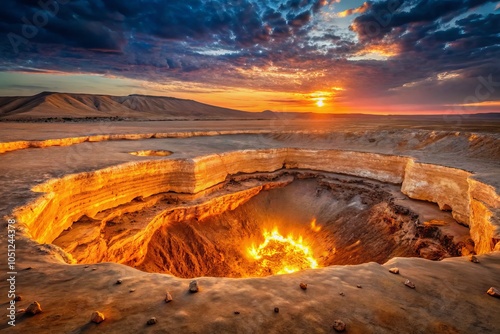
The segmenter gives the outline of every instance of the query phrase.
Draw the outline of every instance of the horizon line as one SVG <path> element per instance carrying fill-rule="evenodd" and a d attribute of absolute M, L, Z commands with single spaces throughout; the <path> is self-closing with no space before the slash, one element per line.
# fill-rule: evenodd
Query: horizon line
<path fill-rule="evenodd" d="M 500 110 L 496 111 L 476 112 L 462 112 L 458 113 L 454 112 L 442 113 L 443 112 L 437 113 L 430 111 L 425 111 L 414 113 L 387 113 L 379 112 L 381 113 L 373 112 L 341 112 L 337 113 L 331 112 L 299 111 L 277 111 L 269 109 L 258 111 L 251 111 L 211 104 L 192 99 L 179 98 L 177 97 L 166 95 L 154 95 L 133 93 L 126 95 L 117 95 L 101 93 L 97 94 L 93 93 L 52 91 L 48 91 L 44 90 L 32 95 L 2 95 L 0 91 L 0 98 L 9 98 L 32 97 L 45 93 L 50 94 L 64 94 L 81 95 L 102 96 L 121 97 L 134 96 L 151 97 L 175 99 L 185 101 L 192 101 L 198 103 L 216 107 L 254 114 L 269 112 L 277 114 L 309 114 L 330 116 L 339 115 L 339 116 L 346 115 L 380 116 L 446 116 L 477 115 L 483 115 L 500 114 Z"/>

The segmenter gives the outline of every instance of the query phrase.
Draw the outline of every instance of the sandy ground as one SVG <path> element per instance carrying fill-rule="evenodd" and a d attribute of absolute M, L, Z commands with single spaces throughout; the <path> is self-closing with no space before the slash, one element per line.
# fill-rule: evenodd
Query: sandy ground
<path fill-rule="evenodd" d="M 44 312 L 35 316 L 17 314 L 16 327 L 9 326 L 5 316 L 8 305 L 7 269 L 3 260 L 0 306 L 4 309 L 0 330 L 8 332 L 65 333 L 286 333 L 332 333 L 333 320 L 342 319 L 347 325 L 347 333 L 491 333 L 500 332 L 500 318 L 496 315 L 500 300 L 487 295 L 486 291 L 492 286 L 500 287 L 500 252 L 479 256 L 480 264 L 474 264 L 464 257 L 435 262 L 416 258 L 394 259 L 383 265 L 372 263 L 354 266 L 336 266 L 287 275 L 249 279 L 199 278 L 201 292 L 188 294 L 189 281 L 165 275 L 144 273 L 122 265 L 107 263 L 86 266 L 65 264 L 58 260 L 52 248 L 20 238 L 16 242 L 16 293 L 23 297 L 15 306 L 23 309 L 35 300 L 41 303 Z M 481 127 L 480 123 L 462 119 L 461 123 L 408 120 L 380 122 L 321 122 L 288 121 L 116 123 L 98 124 L 84 123 L 54 124 L 0 123 L 0 141 L 38 140 L 104 133 L 140 133 L 203 130 L 237 130 L 314 131 L 321 130 L 343 134 L 320 137 L 297 135 L 244 135 L 94 142 L 63 147 L 33 148 L 0 154 L 0 212 L 7 217 L 16 206 L 25 204 L 36 196 L 29 188 L 50 179 L 73 173 L 94 170 L 130 161 L 149 159 L 168 159 L 189 158 L 211 153 L 255 148 L 284 147 L 330 148 L 413 156 L 419 160 L 474 171 L 480 179 L 499 188 L 498 124 L 493 122 Z M 466 132 L 450 142 L 451 134 L 423 145 L 412 134 L 429 132 L 424 129 Z M 140 157 L 129 154 L 135 150 L 171 150 L 173 155 L 166 157 Z M 471 133 L 491 133 L 492 142 L 484 141 L 471 151 Z M 91 312 L 102 311 L 108 319 L 98 325 L 89 322 Z M 6 227 L 2 224 L 1 253 L 6 255 Z M 417 289 L 410 289 L 403 284 L 406 278 L 415 283 Z M 146 326 L 147 319 L 154 316 L 159 320 L 156 325 Z M 395 266 L 400 267 L 401 275 L 390 274 L 388 269 Z M 167 289 L 175 300 L 167 304 L 164 299 Z M 308 282 L 307 292 L 299 288 L 300 282 Z M 350 131 L 358 133 L 353 137 L 344 135 Z M 114 284 L 118 278 L 124 280 L 121 285 Z M 279 314 L 272 310 L 279 307 Z"/>

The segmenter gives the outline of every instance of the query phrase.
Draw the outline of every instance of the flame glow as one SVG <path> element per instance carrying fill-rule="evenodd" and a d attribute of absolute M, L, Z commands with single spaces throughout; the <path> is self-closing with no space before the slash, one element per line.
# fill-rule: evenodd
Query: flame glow
<path fill-rule="evenodd" d="M 291 234 L 285 237 L 279 233 L 276 227 L 272 232 L 264 231 L 263 235 L 265 239 L 263 243 L 256 247 L 254 245 L 248 249 L 248 252 L 253 259 L 257 261 L 262 270 L 270 274 L 282 274 L 291 273 L 305 269 L 318 267 L 317 261 L 315 260 L 309 247 L 300 235 L 296 240 Z"/>
<path fill-rule="evenodd" d="M 322 227 L 323 226 L 318 226 L 316 223 L 316 218 L 314 218 L 311 222 L 311 230 L 315 231 L 313 232 L 317 232 L 321 231 Z"/>

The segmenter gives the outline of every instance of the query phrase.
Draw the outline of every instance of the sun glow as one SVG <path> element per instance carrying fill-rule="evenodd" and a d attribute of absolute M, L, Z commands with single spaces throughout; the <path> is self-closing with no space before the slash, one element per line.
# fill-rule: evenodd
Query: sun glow
<path fill-rule="evenodd" d="M 330 88 L 330 90 L 320 91 L 315 91 L 304 96 L 304 98 L 308 100 L 316 105 L 316 107 L 321 108 L 327 106 L 331 106 L 334 99 L 340 92 L 344 91 L 345 90 L 341 87 L 335 86 Z"/>
<path fill-rule="evenodd" d="M 310 268 L 315 268 L 319 266 L 313 256 L 309 246 L 304 241 L 301 235 L 296 239 L 292 234 L 285 237 L 280 234 L 277 228 L 274 228 L 272 232 L 266 231 L 263 232 L 264 242 L 258 246 L 252 245 L 248 250 L 249 255 L 255 260 L 260 267 L 262 271 L 266 271 L 272 274 L 282 274 L 291 273 Z"/>

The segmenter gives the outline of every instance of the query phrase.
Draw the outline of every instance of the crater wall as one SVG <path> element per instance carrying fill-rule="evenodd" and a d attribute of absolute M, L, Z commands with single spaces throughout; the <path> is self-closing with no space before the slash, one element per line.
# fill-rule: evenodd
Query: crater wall
<path fill-rule="evenodd" d="M 401 185 L 401 191 L 412 198 L 436 203 L 444 210 L 451 210 L 456 220 L 470 227 L 471 235 L 476 245 L 476 252 L 480 254 L 500 248 L 499 196 L 494 188 L 474 179 L 472 174 L 459 169 L 415 162 L 413 158 L 390 155 L 334 150 L 312 150 L 288 148 L 279 149 L 249 150 L 208 155 L 192 159 L 169 159 L 128 163 L 92 172 L 69 175 L 60 179 L 55 179 L 36 186 L 32 190 L 43 194 L 34 201 L 16 209 L 14 213 L 18 221 L 26 226 L 30 237 L 41 243 L 50 243 L 82 216 L 94 217 L 100 212 L 126 204 L 137 198 L 144 198 L 157 194 L 169 192 L 195 194 L 221 183 L 230 175 L 241 173 L 272 172 L 284 168 L 306 169 L 358 176 Z M 136 240 L 151 237 L 153 226 L 146 226 L 132 238 Z"/>

